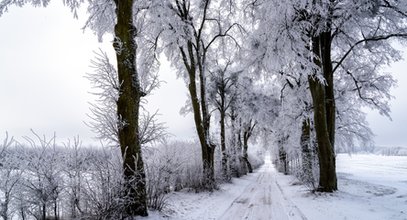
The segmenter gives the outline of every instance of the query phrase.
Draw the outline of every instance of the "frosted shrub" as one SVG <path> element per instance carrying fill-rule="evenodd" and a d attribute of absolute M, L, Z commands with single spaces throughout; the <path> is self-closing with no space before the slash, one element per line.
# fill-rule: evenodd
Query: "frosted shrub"
<path fill-rule="evenodd" d="M 92 159 L 85 154 L 90 150 L 83 149 L 79 140 L 79 138 L 75 138 L 73 142 L 69 141 L 65 143 L 64 156 L 65 165 L 63 171 L 63 173 L 66 179 L 65 184 L 65 196 L 66 202 L 65 209 L 67 213 L 66 214 L 72 218 L 78 217 L 82 211 L 83 199 L 82 193 L 83 191 L 82 189 L 85 183 L 84 177 L 88 168 L 86 161 Z"/>
<path fill-rule="evenodd" d="M 298 159 L 297 165 L 295 169 L 292 169 L 292 174 L 296 177 L 297 177 L 300 182 L 309 189 L 311 190 L 315 190 L 318 185 L 319 168 L 317 159 L 316 158 L 312 158 L 310 159 L 305 161 Z"/>
<path fill-rule="evenodd" d="M 38 219 L 55 218 L 59 218 L 59 203 L 63 189 L 63 178 L 61 170 L 62 166 L 61 161 L 62 157 L 61 153 L 57 148 L 55 141 L 55 135 L 48 139 L 45 136 L 41 137 L 32 131 L 34 137 L 25 137 L 26 141 L 30 147 L 22 147 L 19 153 L 22 160 L 25 161 L 25 166 L 20 166 L 20 169 L 24 170 L 20 182 L 19 180 L 20 189 L 24 194 L 24 198 L 20 198 L 20 202 L 26 203 L 26 213 Z"/>
<path fill-rule="evenodd" d="M 85 174 L 84 182 L 81 191 L 82 197 L 82 217 L 86 219 L 120 219 L 123 212 L 126 198 L 123 189 L 123 182 L 121 161 L 118 149 L 103 149 L 101 150 L 95 150 L 94 153 L 89 159 L 88 163 L 89 167 Z"/>
<path fill-rule="evenodd" d="M 3 142 L 4 143 L 0 143 L 0 217 L 4 220 L 12 219 L 14 213 L 15 205 L 15 198 L 17 191 L 17 184 L 21 176 L 21 170 L 15 168 L 22 162 L 16 157 L 12 153 L 11 148 L 14 142 L 13 138 L 9 138 L 8 134 L 6 132 L 6 136 Z"/>
<path fill-rule="evenodd" d="M 174 186 L 174 181 L 172 177 L 176 171 L 177 167 L 173 159 L 158 149 L 154 148 L 149 150 L 146 157 L 147 159 L 145 164 L 147 179 L 147 186 L 146 190 L 148 199 L 147 200 L 149 208 L 156 210 L 161 210 L 165 207 L 166 194 L 170 192 L 173 184 Z"/>
<path fill-rule="evenodd" d="M 203 191 L 205 184 L 202 172 L 201 152 L 198 143 L 189 141 L 172 141 L 165 143 L 161 143 L 153 147 L 145 149 L 146 165 L 146 170 L 148 185 L 148 191 L 150 199 L 149 204 L 151 208 L 162 208 L 162 205 L 153 204 L 157 202 L 165 201 L 164 194 L 174 190 L 178 191 L 185 188 L 191 189 L 197 191 Z"/>
<path fill-rule="evenodd" d="M 148 205 L 150 209 L 161 210 L 165 207 L 167 194 L 172 191 L 179 190 L 186 188 L 199 189 L 203 187 L 201 158 L 198 156 L 200 153 L 198 144 L 194 142 L 178 141 L 173 141 L 169 142 L 164 142 L 142 149 L 146 159 L 145 163 L 147 179 L 147 189 Z"/>
<path fill-rule="evenodd" d="M 205 190 L 207 184 L 203 175 L 203 170 L 201 152 L 199 143 L 195 142 L 180 142 L 176 142 L 178 149 L 178 160 L 182 161 L 182 165 L 178 172 L 177 172 L 175 177 L 179 179 L 180 184 L 180 188 L 187 188 L 193 190 L 197 192 Z"/>
<path fill-rule="evenodd" d="M 237 154 L 231 154 L 230 157 L 230 168 L 231 176 L 234 177 L 238 177 L 236 178 L 243 176 L 241 175 L 245 175 L 245 168 L 244 170 L 245 165 L 241 156 Z"/>

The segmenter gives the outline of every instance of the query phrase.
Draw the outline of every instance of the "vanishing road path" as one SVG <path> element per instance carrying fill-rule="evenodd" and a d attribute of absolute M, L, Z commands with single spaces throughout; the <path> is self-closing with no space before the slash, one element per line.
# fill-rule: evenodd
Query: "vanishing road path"
<path fill-rule="evenodd" d="M 269 157 L 266 157 L 264 165 L 253 173 L 234 180 L 232 184 L 222 184 L 219 189 L 211 193 L 205 192 L 198 193 L 188 192 L 175 192 L 171 194 L 167 201 L 168 206 L 167 211 L 168 215 L 162 216 L 158 216 L 153 213 L 148 219 L 153 219 L 196 220 L 239 220 L 243 219 L 254 220 L 307 220 L 299 209 L 285 196 L 276 178 L 278 176 L 277 172 L 273 166 Z"/>
<path fill-rule="evenodd" d="M 256 177 L 254 181 L 249 184 L 238 197 L 234 199 L 230 205 L 219 218 L 224 220 L 235 219 L 265 220 L 270 219 L 281 220 L 290 219 L 306 219 L 299 209 L 291 203 L 284 195 L 275 179 L 275 170 L 269 157 L 266 157 L 265 164 L 255 173 Z"/>

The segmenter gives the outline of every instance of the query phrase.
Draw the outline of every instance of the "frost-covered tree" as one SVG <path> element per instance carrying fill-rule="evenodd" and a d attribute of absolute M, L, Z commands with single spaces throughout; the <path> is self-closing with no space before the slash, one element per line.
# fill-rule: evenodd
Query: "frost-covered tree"
<path fill-rule="evenodd" d="M 214 159 L 215 145 L 210 135 L 210 130 L 211 114 L 209 111 L 209 102 L 207 93 L 208 87 L 208 68 L 210 57 L 215 55 L 215 51 L 222 43 L 222 39 L 228 38 L 233 40 L 232 32 L 240 26 L 228 20 L 224 14 L 233 8 L 229 1 L 171 0 L 165 1 L 166 10 L 163 17 L 162 23 L 167 29 L 163 35 L 166 53 L 169 58 L 178 71 L 179 76 L 183 77 L 188 85 L 188 89 L 197 133 L 200 143 L 202 152 L 203 168 L 203 172 L 205 179 L 204 188 L 213 189 L 215 184 L 214 171 Z"/>
<path fill-rule="evenodd" d="M 386 115 L 389 110 L 387 104 L 389 88 L 394 85 L 391 75 L 380 72 L 381 67 L 400 58 L 399 53 L 392 45 L 389 39 L 404 39 L 406 35 L 406 3 L 398 1 L 366 1 L 326 0 L 316 1 L 299 0 L 285 3 L 274 1 L 256 1 L 252 8 L 260 18 L 267 18 L 259 21 L 257 32 L 253 45 L 258 49 L 253 63 L 260 62 L 270 71 L 279 72 L 289 65 L 293 74 L 308 74 L 309 89 L 312 97 L 313 114 L 313 126 L 315 130 L 318 153 L 320 174 L 318 190 L 329 192 L 337 189 L 335 165 L 335 136 L 336 122 L 335 83 L 336 75 L 347 76 L 347 81 L 355 86 L 354 92 L 366 105 L 379 110 L 379 112 Z"/>
<path fill-rule="evenodd" d="M 277 119 L 271 127 L 272 142 L 276 145 L 275 156 L 277 166 L 280 171 L 296 175 L 299 179 L 312 188 L 316 187 L 318 183 L 318 178 L 316 174 L 320 173 L 316 159 L 315 130 L 313 126 L 312 109 L 313 109 L 312 102 L 308 88 L 308 80 L 306 74 L 301 74 L 296 76 L 286 71 L 284 74 L 280 74 L 275 77 L 273 83 L 276 88 L 278 93 L 281 105 L 279 107 Z M 360 141 L 362 143 L 368 143 L 372 135 L 370 130 L 367 126 L 364 116 L 360 108 L 362 104 L 356 97 L 352 95 L 353 85 L 343 80 L 337 79 L 335 86 L 335 100 L 338 104 L 336 117 L 337 123 L 336 134 L 337 151 L 342 151 L 351 152 L 355 140 Z"/>
<path fill-rule="evenodd" d="M 90 121 L 86 124 L 97 134 L 97 138 L 110 146 L 119 146 L 119 138 L 118 120 L 116 112 L 117 108 L 117 103 L 119 95 L 119 82 L 117 76 L 117 70 L 111 63 L 106 53 L 102 51 L 96 53 L 95 59 L 91 61 L 94 72 L 87 74 L 86 78 L 91 82 L 93 91 L 92 94 L 98 97 L 96 103 L 91 104 L 91 108 Z M 157 118 L 158 112 L 150 113 L 143 107 L 143 98 L 141 104 L 139 122 L 140 131 L 139 132 L 140 141 L 142 146 L 164 139 L 167 135 L 164 124 L 158 121 Z M 141 81 L 146 88 L 146 96 L 150 94 L 151 91 L 159 86 L 158 75 L 153 75 L 152 77 Z"/>
<path fill-rule="evenodd" d="M 312 110 L 311 98 L 307 87 L 308 84 L 306 76 L 302 75 L 295 77 L 289 73 L 285 73 L 275 78 L 276 87 L 279 88 L 279 95 L 280 107 L 277 119 L 273 125 L 273 132 L 272 134 L 275 138 L 275 143 L 277 147 L 275 155 L 278 155 L 276 162 L 279 170 L 287 174 L 289 173 L 294 174 L 302 181 L 307 184 L 310 183 L 312 187 L 314 184 L 313 171 L 315 145 L 313 144 L 312 129 L 311 129 L 313 120 L 311 116 Z M 299 159 L 301 163 L 300 167 L 293 167 L 288 165 Z"/>
<path fill-rule="evenodd" d="M 373 133 L 369 127 L 366 118 L 366 114 L 361 110 L 365 103 L 360 101 L 360 97 L 354 93 L 354 85 L 345 80 L 337 79 L 335 86 L 335 97 L 337 113 L 336 116 L 336 132 L 335 141 L 336 145 L 335 150 L 337 152 L 354 152 L 360 150 L 368 151 L 372 150 Z M 360 148 L 355 148 L 358 144 Z"/>
<path fill-rule="evenodd" d="M 56 146 L 55 140 L 56 136 L 54 135 L 49 139 L 39 136 L 32 130 L 33 138 L 27 136 L 25 139 L 30 148 L 26 147 L 21 150 L 20 155 L 22 160 L 26 161 L 26 166 L 20 166 L 19 168 L 24 170 L 23 177 L 20 181 L 21 189 L 25 195 L 18 198 L 26 205 L 28 205 L 27 214 L 39 219 L 45 219 L 51 216 L 54 218 L 59 218 L 59 202 L 63 188 L 62 165 L 60 162 L 62 157 Z"/>
<path fill-rule="evenodd" d="M 116 53 L 117 69 L 111 66 L 103 56 L 95 63 L 98 70 L 104 73 L 108 80 L 101 83 L 96 80 L 97 76 L 89 76 L 96 86 L 105 90 L 104 83 L 110 87 L 101 96 L 107 101 L 101 108 L 95 107 L 94 116 L 98 119 L 106 116 L 105 130 L 101 130 L 100 134 L 105 137 L 113 134 L 111 141 L 118 141 L 123 155 L 123 169 L 130 197 L 134 198 L 127 207 L 126 211 L 128 215 L 147 215 L 146 195 L 145 188 L 146 183 L 141 148 L 142 144 L 153 140 L 164 133 L 162 124 L 156 122 L 154 118 L 155 114 L 140 114 L 142 98 L 151 92 L 158 84 L 158 79 L 156 73 L 158 69 L 158 61 L 155 53 L 159 28 L 153 24 L 156 1 L 102 1 L 91 1 L 88 10 L 91 15 L 86 25 L 97 33 L 100 38 L 107 32 L 113 34 L 115 39 L 113 45 Z M 116 111 L 108 110 L 104 113 L 103 109 L 108 109 L 113 99 L 117 107 Z M 117 78 L 113 73 L 117 71 Z M 116 121 L 118 123 L 110 123 Z"/>
<path fill-rule="evenodd" d="M 99 97 L 96 104 L 92 104 L 91 110 L 92 114 L 90 115 L 91 121 L 87 124 L 98 134 L 98 138 L 110 146 L 119 146 L 119 139 L 118 120 L 116 112 L 117 106 L 117 102 L 119 95 L 119 82 L 117 78 L 117 72 L 115 67 L 111 64 L 107 55 L 103 52 L 97 54 L 96 58 L 92 62 L 95 72 L 87 74 L 87 77 L 93 85 L 93 94 Z M 146 151 L 146 146 L 158 141 L 163 140 L 167 137 L 166 130 L 163 123 L 159 122 L 156 117 L 158 112 L 151 114 L 142 107 L 143 101 L 141 104 L 139 122 L 139 138 L 142 149 Z M 114 202 L 118 198 L 117 192 L 108 196 L 108 199 L 99 200 L 99 204 L 93 204 L 96 206 L 103 206 L 105 210 L 98 213 L 92 213 L 97 216 L 107 214 L 111 216 L 120 216 L 120 205 L 124 205 L 129 197 L 121 198 L 119 203 Z M 152 193 L 151 188 L 160 185 L 152 179 L 154 176 L 147 166 L 147 205 L 151 208 L 158 209 L 162 206 L 156 204 L 164 204 L 159 202 L 153 203 L 151 202 L 154 196 L 162 197 L 163 193 Z M 144 79 L 140 81 L 150 89 L 146 90 L 146 96 L 155 88 L 158 86 L 158 79 L 156 74 L 150 78 Z M 112 169 L 107 175 L 116 174 L 117 168 L 112 164 L 108 164 L 106 168 Z M 91 197 L 99 197 L 98 193 L 104 193 L 96 190 L 95 192 L 88 192 Z M 118 182 L 108 184 L 114 186 L 116 191 L 122 189 L 116 185 Z M 110 181 L 110 179 L 100 179 L 100 181 Z M 98 169 L 103 173 L 102 168 Z M 114 211 L 115 208 L 119 210 Z"/>
<path fill-rule="evenodd" d="M 237 71 L 233 72 L 230 70 L 233 63 L 228 59 L 223 67 L 218 61 L 214 71 L 209 70 L 210 74 L 209 97 L 210 102 L 219 113 L 220 137 L 220 145 L 222 156 L 222 174 L 224 179 L 228 180 L 230 179 L 229 162 L 228 148 L 226 147 L 227 143 L 226 131 L 227 131 L 226 123 L 228 118 L 227 117 L 234 98 L 233 96 L 237 94 L 233 92 L 233 88 L 237 82 L 238 74 L 242 71 Z"/>
<path fill-rule="evenodd" d="M 238 119 L 240 119 L 243 144 L 243 153 L 242 158 L 246 165 L 247 171 L 251 173 L 253 171 L 248 155 L 249 140 L 260 135 L 260 131 L 265 129 L 270 130 L 276 118 L 278 109 L 280 105 L 276 97 L 275 92 L 274 85 L 268 82 L 264 83 L 257 83 L 248 77 L 242 77 L 240 81 L 240 99 Z M 254 132 L 256 127 L 256 133 Z"/>
<path fill-rule="evenodd" d="M 117 135 L 123 158 L 123 173 L 125 177 L 126 188 L 134 199 L 127 206 L 126 211 L 128 215 L 136 215 L 147 216 L 145 184 L 146 184 L 141 149 L 139 118 L 140 106 L 141 98 L 146 95 L 150 87 L 142 83 L 151 79 L 152 73 L 157 70 L 157 61 L 154 53 L 156 42 L 155 37 L 149 38 L 151 35 L 145 33 L 152 33 L 152 26 L 148 25 L 152 16 L 148 14 L 153 6 L 155 1 L 127 1 L 111 0 L 95 1 L 88 1 L 88 8 L 89 18 L 85 26 L 93 30 L 101 40 L 105 33 L 109 33 L 113 34 L 114 38 L 113 46 L 116 52 L 117 70 L 117 75 L 119 90 L 116 104 L 117 106 L 116 112 L 117 125 L 109 125 L 117 128 Z M 22 6 L 25 4 L 31 4 L 35 6 L 47 6 L 50 0 L 42 0 L 36 1 L 32 0 L 14 1 L 5 0 L 0 3 L 0 15 L 8 10 L 9 6 L 13 5 Z M 76 17 L 76 11 L 84 1 L 80 0 L 67 0 L 63 3 L 72 9 Z M 111 117 L 112 112 L 107 112 L 108 116 Z"/>
<path fill-rule="evenodd" d="M 126 188 L 134 199 L 132 203 L 128 204 L 126 211 L 129 215 L 138 215 L 147 216 L 146 193 L 146 184 L 144 168 L 141 152 L 141 143 L 139 137 L 139 113 L 141 97 L 145 95 L 140 86 L 138 71 L 136 62 L 137 54 L 137 44 L 135 38 L 138 34 L 135 25 L 134 14 L 133 9 L 135 5 L 133 0 L 125 1 L 115 0 L 117 21 L 114 28 L 114 41 L 113 46 L 116 52 L 118 79 L 120 83 L 119 96 L 117 102 L 117 115 L 119 119 L 118 132 L 118 137 L 123 157 L 123 166 Z M 137 185 L 134 189 L 133 185 Z"/>
<path fill-rule="evenodd" d="M 68 215 L 72 218 L 76 218 L 84 214 L 83 205 L 85 198 L 83 198 L 83 190 L 85 182 L 84 176 L 88 168 L 85 166 L 87 165 L 86 160 L 88 159 L 84 151 L 81 147 L 82 145 L 80 141 L 79 137 L 75 137 L 72 142 L 69 139 L 64 145 L 65 149 L 64 154 L 64 164 L 62 169 L 63 173 L 66 178 L 65 185 L 66 196 L 68 201 Z"/>
<path fill-rule="evenodd" d="M 269 130 L 272 128 L 279 106 L 278 100 L 276 98 L 274 90 L 275 90 L 273 83 L 269 81 L 263 81 L 252 72 L 244 70 L 239 70 L 234 76 L 233 80 L 228 93 L 229 105 L 228 115 L 230 119 L 229 134 L 229 143 L 231 163 L 231 169 L 234 173 L 239 175 L 244 173 L 253 171 L 248 154 L 248 149 L 250 140 L 254 141 L 260 135 L 263 130 Z M 238 69 L 244 69 L 240 64 Z"/>

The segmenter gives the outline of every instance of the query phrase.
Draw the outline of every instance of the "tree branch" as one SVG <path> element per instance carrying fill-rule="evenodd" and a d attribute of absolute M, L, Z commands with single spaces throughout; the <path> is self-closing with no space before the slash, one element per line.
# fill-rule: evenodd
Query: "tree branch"
<path fill-rule="evenodd" d="M 361 40 L 358 41 L 352 45 L 344 55 L 337 63 L 332 72 L 335 73 L 339 66 L 341 66 L 344 61 L 353 50 L 356 47 L 360 44 L 362 43 L 369 42 L 374 42 L 378 41 L 385 40 L 396 37 L 407 37 L 407 33 L 396 33 L 394 34 L 384 35 L 380 36 L 376 36 L 369 38 L 365 38 Z"/>

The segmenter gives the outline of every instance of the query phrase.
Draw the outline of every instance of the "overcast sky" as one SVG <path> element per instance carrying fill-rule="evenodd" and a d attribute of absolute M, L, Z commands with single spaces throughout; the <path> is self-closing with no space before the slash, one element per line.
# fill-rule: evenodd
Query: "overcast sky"
<path fill-rule="evenodd" d="M 92 102 L 95 98 L 89 94 L 90 84 L 83 76 L 92 70 L 89 66 L 89 62 L 94 56 L 93 52 L 101 48 L 113 55 L 109 37 L 102 43 L 98 43 L 96 38 L 89 29 L 83 33 L 81 29 L 86 18 L 83 12 L 79 14 L 79 21 L 74 19 L 68 8 L 64 8 L 59 0 L 53 2 L 46 8 L 33 8 L 29 5 L 22 8 L 13 7 L 0 18 L 0 123 L 0 137 L 7 131 L 18 139 L 25 135 L 29 135 L 31 127 L 40 134 L 51 135 L 55 131 L 59 140 L 63 141 L 78 134 L 85 143 L 91 143 L 94 136 L 84 122 L 88 120 L 89 106 L 88 102 Z M 186 117 L 179 115 L 179 110 L 185 103 L 187 99 L 187 89 L 183 81 L 176 78 L 168 63 L 164 62 L 160 71 L 161 79 L 165 81 L 149 100 L 149 110 L 159 110 L 161 120 L 166 122 L 170 132 L 176 136 L 184 139 L 195 137 L 192 115 Z M 377 145 L 402 145 L 407 146 L 407 78 L 405 72 L 407 68 L 407 60 L 393 65 L 389 70 L 393 72 L 399 83 L 399 87 L 392 92 L 396 99 L 392 101 L 392 122 L 374 112 L 369 112 L 368 119 L 373 131 L 377 134 L 375 141 Z"/>

